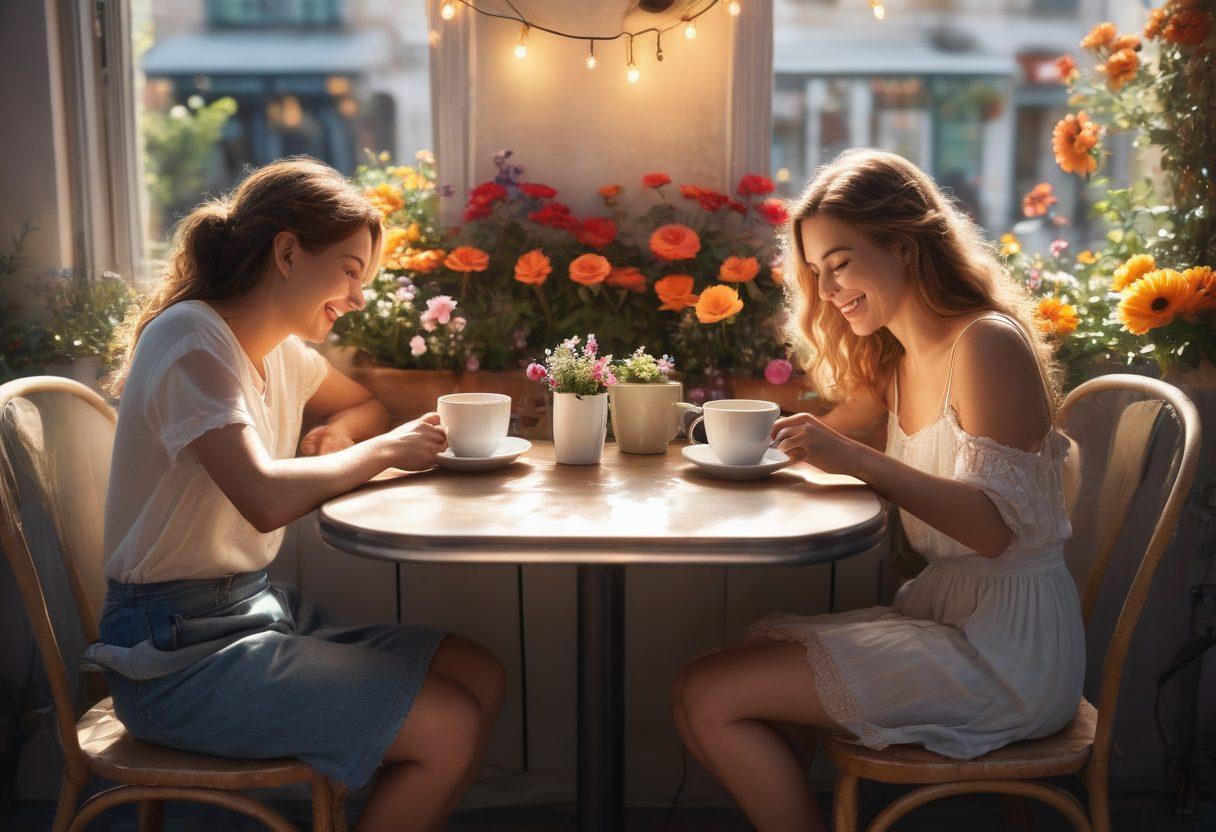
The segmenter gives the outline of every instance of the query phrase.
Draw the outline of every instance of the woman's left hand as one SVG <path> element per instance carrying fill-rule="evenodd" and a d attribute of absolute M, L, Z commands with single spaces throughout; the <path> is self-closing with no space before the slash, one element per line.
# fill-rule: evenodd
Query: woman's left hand
<path fill-rule="evenodd" d="M 320 424 L 308 431 L 302 439 L 299 446 L 299 456 L 306 456 L 323 455 L 343 450 L 354 445 L 356 441 L 341 428 L 328 424 Z"/>
<path fill-rule="evenodd" d="M 858 467 L 862 448 L 860 444 L 840 434 L 812 415 L 805 413 L 799 413 L 776 420 L 772 432 L 776 447 L 795 461 L 805 461 L 828 473 L 854 475 Z"/>

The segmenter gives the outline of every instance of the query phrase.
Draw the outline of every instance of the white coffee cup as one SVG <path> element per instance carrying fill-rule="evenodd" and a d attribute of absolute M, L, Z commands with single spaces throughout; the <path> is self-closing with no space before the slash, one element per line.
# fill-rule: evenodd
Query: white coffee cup
<path fill-rule="evenodd" d="M 447 432 L 449 446 L 454 456 L 468 458 L 491 456 L 507 436 L 511 409 L 511 397 L 506 395 L 491 393 L 458 393 L 439 396 L 437 408 L 443 426 Z"/>
<path fill-rule="evenodd" d="M 728 399 L 706 402 L 701 408 L 685 403 L 679 403 L 680 410 L 702 413 L 687 427 L 686 432 L 691 442 L 699 444 L 693 435 L 697 422 L 704 421 L 708 444 L 722 463 L 729 465 L 755 465 L 760 463 L 772 440 L 771 433 L 773 425 L 780 414 L 780 408 L 776 403 L 760 400 Z"/>

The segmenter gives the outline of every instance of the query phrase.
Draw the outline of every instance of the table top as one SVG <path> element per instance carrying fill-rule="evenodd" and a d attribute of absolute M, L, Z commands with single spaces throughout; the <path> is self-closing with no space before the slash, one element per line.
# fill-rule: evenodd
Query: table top
<path fill-rule="evenodd" d="M 551 442 L 534 442 L 532 448 L 512 465 L 486 472 L 462 473 L 438 468 L 419 473 L 387 472 L 366 485 L 326 502 L 316 514 L 320 534 L 327 543 L 350 554 L 397 562 L 466 563 L 789 565 L 826 562 L 866 552 L 881 542 L 887 520 L 882 502 L 866 485 L 798 463 L 760 480 L 736 481 L 712 478 L 683 458 L 680 443 L 673 443 L 665 455 L 621 454 L 614 443 L 607 443 L 599 466 L 556 465 Z"/>

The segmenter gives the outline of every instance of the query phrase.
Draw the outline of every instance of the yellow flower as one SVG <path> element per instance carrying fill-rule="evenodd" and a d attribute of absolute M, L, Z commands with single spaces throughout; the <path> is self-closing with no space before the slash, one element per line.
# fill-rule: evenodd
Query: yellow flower
<path fill-rule="evenodd" d="M 1139 254 L 1132 257 L 1122 265 L 1116 269 L 1112 281 L 1112 290 L 1119 293 L 1148 273 L 1156 268 L 1155 261 L 1151 255 Z"/>
<path fill-rule="evenodd" d="M 432 165 L 435 161 L 435 157 L 431 151 L 424 149 L 418 151 L 415 155 L 416 160 L 417 160 L 423 164 Z"/>
<path fill-rule="evenodd" d="M 421 233 L 420 228 L 417 222 L 411 222 L 407 229 L 405 229 L 404 233 L 406 241 L 412 244 L 418 242 L 421 238 Z"/>
<path fill-rule="evenodd" d="M 1064 335 L 1075 330 L 1078 324 L 1078 318 L 1075 307 L 1062 301 L 1059 297 L 1052 296 L 1041 299 L 1035 312 L 1036 321 L 1041 331 L 1048 334 Z"/>
<path fill-rule="evenodd" d="M 1015 255 L 1021 251 L 1021 244 L 1013 233 L 1007 233 L 1001 236 L 1000 241 L 1002 245 L 1002 254 L 1006 256 L 1011 256 Z"/>
<path fill-rule="evenodd" d="M 390 228 L 385 230 L 382 248 L 382 260 L 385 267 L 391 269 L 400 270 L 405 268 L 401 259 L 406 240 L 406 231 L 399 228 Z"/>
<path fill-rule="evenodd" d="M 1142 335 L 1151 330 L 1169 324 L 1184 307 L 1189 296 L 1189 286 L 1178 272 L 1167 268 L 1150 272 L 1132 285 L 1121 300 L 1117 309 L 1118 317 L 1128 331 L 1136 335 Z"/>
<path fill-rule="evenodd" d="M 1216 276 L 1211 267 L 1204 266 L 1187 269 L 1180 275 L 1186 283 L 1190 293 L 1182 313 L 1190 318 L 1205 312 L 1216 310 Z"/>
<path fill-rule="evenodd" d="M 1077 256 L 1078 261 L 1086 265 L 1092 265 L 1097 262 L 1098 258 L 1093 252 L 1087 249 L 1080 252 Z"/>
<path fill-rule="evenodd" d="M 447 253 L 444 249 L 432 249 L 413 253 L 403 260 L 405 268 L 420 273 L 428 273 L 434 271 L 443 263 Z"/>
<path fill-rule="evenodd" d="M 700 322 L 709 324 L 721 321 L 738 313 L 743 307 L 743 301 L 739 298 L 737 289 L 720 284 L 711 287 L 702 292 L 696 304 L 696 316 Z"/>

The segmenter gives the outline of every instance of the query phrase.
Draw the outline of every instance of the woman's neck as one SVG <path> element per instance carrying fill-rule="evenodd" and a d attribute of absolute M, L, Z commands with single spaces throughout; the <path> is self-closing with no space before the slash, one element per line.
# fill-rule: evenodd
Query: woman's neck
<path fill-rule="evenodd" d="M 226 322 L 256 370 L 261 374 L 264 360 L 267 354 L 290 335 L 290 331 L 279 314 L 278 307 L 264 285 L 238 298 L 208 303 Z"/>
<path fill-rule="evenodd" d="M 908 296 L 886 327 L 901 344 L 910 363 L 919 364 L 937 357 L 951 344 L 953 329 L 951 319 L 943 317 L 922 308 Z"/>

